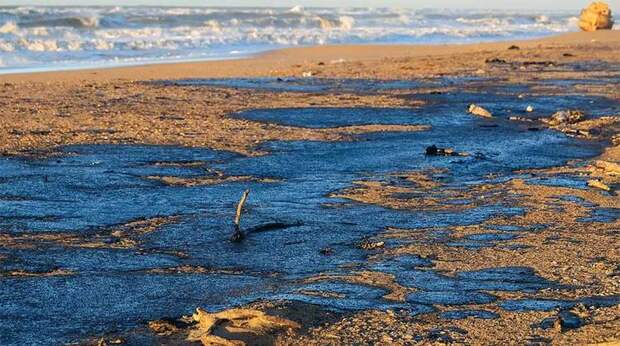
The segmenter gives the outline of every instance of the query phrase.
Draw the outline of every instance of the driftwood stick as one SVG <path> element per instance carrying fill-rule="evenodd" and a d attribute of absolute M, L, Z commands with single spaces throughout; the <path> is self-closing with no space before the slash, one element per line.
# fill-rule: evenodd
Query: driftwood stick
<path fill-rule="evenodd" d="M 241 229 L 240 223 L 243 209 L 245 203 L 246 203 L 250 190 L 249 190 L 245 190 L 237 206 L 236 213 L 234 221 L 235 226 L 235 230 L 231 238 L 231 241 L 236 242 L 240 241 L 245 237 Z"/>
<path fill-rule="evenodd" d="M 240 228 L 240 223 L 243 207 L 245 203 L 247 200 L 250 190 L 245 190 L 242 196 L 240 201 L 237 206 L 236 214 L 234 222 L 237 228 Z"/>

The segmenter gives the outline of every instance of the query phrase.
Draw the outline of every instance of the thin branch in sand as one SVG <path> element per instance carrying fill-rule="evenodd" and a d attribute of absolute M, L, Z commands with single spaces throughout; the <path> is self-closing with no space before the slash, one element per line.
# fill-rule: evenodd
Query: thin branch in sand
<path fill-rule="evenodd" d="M 244 204 L 246 203 L 250 190 L 248 189 L 249 190 L 245 190 L 237 206 L 236 215 L 234 221 L 235 226 L 235 230 L 231 238 L 231 241 L 236 242 L 237 242 L 241 241 L 244 237 L 244 235 L 241 229 L 240 222 Z"/>

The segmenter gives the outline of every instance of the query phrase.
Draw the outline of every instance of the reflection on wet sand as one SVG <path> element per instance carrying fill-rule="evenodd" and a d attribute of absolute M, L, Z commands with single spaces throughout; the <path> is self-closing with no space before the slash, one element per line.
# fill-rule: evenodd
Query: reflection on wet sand
<path fill-rule="evenodd" d="M 457 342 L 472 343 L 489 341 L 483 330 L 502 330 L 502 341 L 577 341 L 612 338 L 618 322 L 610 318 L 619 303 L 617 238 L 619 201 L 616 194 L 615 151 L 609 144 L 618 122 L 607 113 L 619 107 L 612 99 L 586 94 L 566 101 L 526 88 L 534 114 L 519 113 L 519 122 L 509 118 L 523 108 L 523 85 L 497 82 L 481 91 L 482 79 L 440 80 L 429 82 L 433 88 L 459 85 L 463 87 L 416 95 L 415 90 L 429 85 L 395 84 L 385 88 L 371 80 L 363 82 L 366 100 L 389 99 L 390 105 L 409 102 L 417 107 L 374 107 L 354 102 L 355 107 L 325 107 L 294 104 L 307 92 L 302 81 L 294 85 L 296 90 L 263 91 L 277 95 L 270 109 L 235 111 L 227 120 L 269 130 L 270 136 L 247 137 L 214 147 L 231 151 L 171 146 L 117 145 L 83 145 L 60 148 L 58 154 L 27 159 L 11 157 L 0 161 L 0 201 L 4 207 L 0 250 L 4 293 L 14 302 L 1 324 L 14 329 L 10 340 L 32 341 L 41 335 L 59 342 L 86 340 L 126 341 L 130 343 L 203 341 L 222 343 L 259 338 L 269 343 L 304 342 Z M 85 321 L 83 325 L 43 325 L 33 334 L 31 324 L 19 314 L 30 297 L 37 298 L 37 307 L 53 320 L 67 318 Z M 230 243 L 237 198 L 248 187 L 253 191 L 243 211 L 243 226 L 249 235 L 240 243 Z M 543 122 L 559 109 L 588 107 L 590 119 L 566 124 Z M 491 120 L 467 115 L 467 105 L 482 100 L 495 115 Z M 191 82 L 165 86 L 189 94 L 210 86 Z M 76 303 L 51 299 L 68 286 L 75 290 Z M 467 155 L 428 155 L 431 147 L 454 149 Z M 215 93 L 244 93 L 220 81 Z M 88 293 L 105 289 L 105 308 Z M 321 80 L 321 92 L 329 93 L 339 82 Z M 588 184 L 595 179 L 609 187 L 608 191 Z M 292 106 L 279 99 L 294 91 Z M 96 308 L 98 320 L 84 318 Z M 144 88 L 162 88 L 160 84 L 144 84 Z M 185 316 L 199 307 L 194 317 Z"/>

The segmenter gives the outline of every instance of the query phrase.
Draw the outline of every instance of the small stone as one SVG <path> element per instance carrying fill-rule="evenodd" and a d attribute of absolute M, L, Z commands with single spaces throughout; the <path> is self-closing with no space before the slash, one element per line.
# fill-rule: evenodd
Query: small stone
<path fill-rule="evenodd" d="M 485 117 L 490 118 L 494 116 L 487 110 L 475 104 L 470 104 L 469 109 L 468 107 L 468 112 L 471 114 L 483 117 Z"/>
<path fill-rule="evenodd" d="M 558 316 L 559 318 L 559 322 L 562 332 L 574 329 L 578 329 L 584 325 L 584 321 L 576 314 L 572 312 L 568 311 L 561 311 Z"/>
<path fill-rule="evenodd" d="M 306 71 L 308 72 L 303 72 L 302 75 L 302 77 L 307 78 L 314 76 L 312 75 L 314 74 L 310 71 Z"/>
<path fill-rule="evenodd" d="M 325 247 L 320 250 L 319 253 L 326 256 L 329 256 L 334 254 L 334 250 L 330 247 Z"/>
<path fill-rule="evenodd" d="M 506 60 L 498 58 L 490 58 L 485 60 L 485 63 L 490 64 L 507 64 L 508 62 Z"/>
<path fill-rule="evenodd" d="M 358 245 L 359 248 L 366 250 L 373 250 L 377 249 L 382 248 L 385 246 L 385 242 L 371 242 L 371 241 L 367 239 L 363 239 Z"/>
<path fill-rule="evenodd" d="M 576 110 L 568 110 L 564 111 L 559 111 L 555 113 L 548 119 L 544 119 L 543 121 L 552 126 L 562 125 L 563 124 L 574 124 L 585 120 L 585 115 L 583 112 Z"/>
<path fill-rule="evenodd" d="M 346 60 L 342 58 L 338 59 L 332 60 L 331 59 L 330 64 L 341 64 L 346 62 Z"/>
<path fill-rule="evenodd" d="M 530 113 L 534 111 L 534 110 L 533 106 L 529 105 L 528 105 L 526 109 L 526 112 Z"/>
<path fill-rule="evenodd" d="M 611 191 L 611 188 L 607 185 L 599 180 L 594 179 L 588 181 L 588 186 L 606 191 Z"/>
<path fill-rule="evenodd" d="M 539 328 L 545 330 L 551 329 L 555 329 L 559 331 L 560 329 L 558 318 L 555 316 L 551 317 L 549 317 L 542 320 L 540 323 L 534 324 L 531 326 L 534 327 Z"/>
<path fill-rule="evenodd" d="M 525 117 L 517 116 L 512 116 L 508 118 L 510 119 L 508 120 L 514 121 L 531 122 L 533 122 L 533 120 Z"/>
<path fill-rule="evenodd" d="M 520 47 L 515 45 L 511 45 L 508 49 L 509 50 L 520 50 Z"/>
<path fill-rule="evenodd" d="M 435 145 L 434 145 L 427 147 L 425 153 L 426 156 L 468 156 L 468 154 L 466 153 L 460 153 L 456 152 L 452 149 L 448 148 L 440 148 Z"/>
<path fill-rule="evenodd" d="M 148 327 L 154 332 L 159 335 L 165 336 L 167 335 L 171 335 L 176 332 L 178 332 L 178 328 L 173 324 L 167 321 L 159 320 L 155 321 L 151 321 L 148 323 Z"/>
<path fill-rule="evenodd" d="M 439 148 L 435 145 L 433 145 L 426 148 L 426 155 L 429 156 L 436 156 L 438 154 L 438 150 Z"/>
<path fill-rule="evenodd" d="M 387 343 L 391 343 L 393 340 L 390 336 L 386 335 L 385 334 L 382 338 L 382 342 L 383 341 Z"/>

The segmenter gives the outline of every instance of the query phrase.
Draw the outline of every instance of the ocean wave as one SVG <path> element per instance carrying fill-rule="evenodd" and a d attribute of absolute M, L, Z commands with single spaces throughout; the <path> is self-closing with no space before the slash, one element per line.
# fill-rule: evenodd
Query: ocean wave
<path fill-rule="evenodd" d="M 304 10 L 303 6 L 299 5 L 297 5 L 289 9 L 289 12 L 294 13 L 303 13 L 304 11 Z"/>
<path fill-rule="evenodd" d="M 174 58 L 226 57 L 241 51 L 248 53 L 279 47 L 320 44 L 405 43 L 451 43 L 545 36 L 551 33 L 570 31 L 575 28 L 576 18 L 574 13 L 519 11 L 435 10 L 420 10 L 377 8 L 356 8 L 328 9 L 295 7 L 286 9 L 278 8 L 228 8 L 86 7 L 25 7 L 0 8 L 0 56 L 6 68 L 26 66 L 42 66 L 91 62 L 164 60 Z"/>
<path fill-rule="evenodd" d="M 505 26 L 513 24 L 509 19 L 492 17 L 476 18 L 471 19 L 471 18 L 461 18 L 456 19 L 457 22 L 470 25 L 483 26 L 487 26 L 491 25 L 496 26 Z"/>
<path fill-rule="evenodd" d="M 94 16 L 90 17 L 81 17 L 78 16 L 74 17 L 52 18 L 48 19 L 44 18 L 37 20 L 21 22 L 17 23 L 21 27 L 55 27 L 84 28 L 95 28 L 99 26 L 99 18 Z"/>
<path fill-rule="evenodd" d="M 13 34 L 17 32 L 18 31 L 18 27 L 16 23 L 15 22 L 9 21 L 0 26 L 0 34 L 6 34 L 11 33 Z"/>

